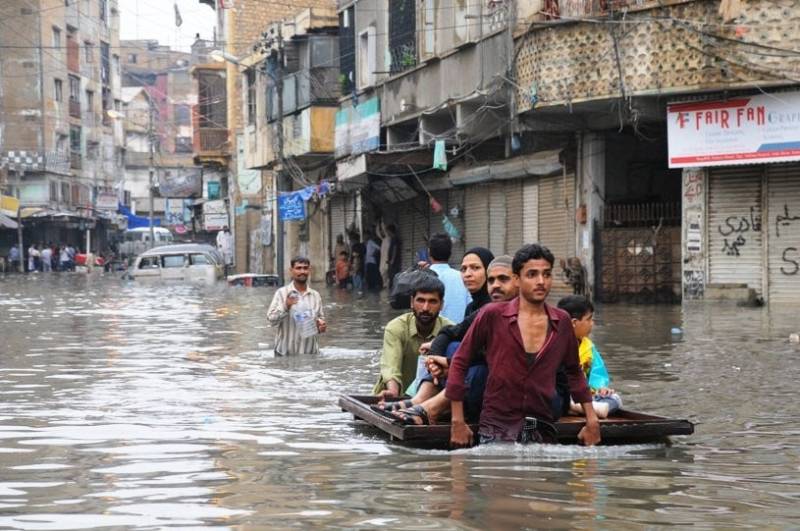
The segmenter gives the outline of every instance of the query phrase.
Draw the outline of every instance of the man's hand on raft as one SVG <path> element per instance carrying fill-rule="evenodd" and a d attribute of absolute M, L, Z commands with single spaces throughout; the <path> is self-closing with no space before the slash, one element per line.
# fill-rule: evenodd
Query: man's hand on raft
<path fill-rule="evenodd" d="M 584 446 L 593 446 L 599 443 L 601 439 L 599 421 L 596 417 L 593 419 L 588 419 L 584 427 L 580 431 L 577 436 Z M 590 409 L 591 405 L 589 405 Z"/>
<path fill-rule="evenodd" d="M 461 420 L 454 420 L 451 425 L 451 433 L 450 444 L 452 448 L 464 448 L 471 447 L 474 443 L 474 434 L 465 421 Z"/>

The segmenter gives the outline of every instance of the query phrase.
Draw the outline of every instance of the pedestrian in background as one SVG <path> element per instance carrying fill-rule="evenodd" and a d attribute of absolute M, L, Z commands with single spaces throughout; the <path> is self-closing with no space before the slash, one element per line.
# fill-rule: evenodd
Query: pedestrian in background
<path fill-rule="evenodd" d="M 229 229 L 226 225 L 222 231 L 218 232 L 216 239 L 216 244 L 217 248 L 223 256 L 226 276 L 228 273 L 229 268 L 233 263 L 233 239 Z"/>
<path fill-rule="evenodd" d="M 365 262 L 366 269 L 365 273 L 367 290 L 372 291 L 379 291 L 382 287 L 382 283 L 379 269 L 380 255 L 380 246 L 375 235 L 370 230 L 366 234 L 367 238 Z"/>
<path fill-rule="evenodd" d="M 21 257 L 19 248 L 17 244 L 13 244 L 9 252 L 8 256 L 8 260 L 10 264 L 12 271 L 20 272 L 20 263 Z"/>

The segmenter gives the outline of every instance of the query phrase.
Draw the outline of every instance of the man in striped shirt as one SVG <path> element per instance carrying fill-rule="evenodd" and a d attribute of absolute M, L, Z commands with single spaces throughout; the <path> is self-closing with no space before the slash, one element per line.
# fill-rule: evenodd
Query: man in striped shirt
<path fill-rule="evenodd" d="M 319 347 L 317 334 L 309 335 L 301 333 L 301 326 L 291 310 L 294 305 L 302 302 L 305 307 L 304 312 L 310 312 L 310 316 L 303 316 L 314 320 L 317 333 L 323 333 L 327 330 L 320 293 L 308 286 L 308 279 L 310 272 L 310 262 L 308 258 L 302 257 L 296 257 L 291 260 L 291 282 L 277 290 L 270 305 L 267 316 L 268 322 L 273 326 L 277 326 L 275 350 L 275 355 L 310 354 L 319 354 Z"/>

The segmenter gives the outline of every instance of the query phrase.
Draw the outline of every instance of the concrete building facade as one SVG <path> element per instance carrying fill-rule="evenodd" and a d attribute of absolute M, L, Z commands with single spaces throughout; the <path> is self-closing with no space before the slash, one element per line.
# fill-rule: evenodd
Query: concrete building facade
<path fill-rule="evenodd" d="M 65 3 L 55 0 L 23 1 L 11 0 L 0 5 L 0 45 L 4 48 L 0 58 L 0 163 L 7 175 L 5 193 L 19 198 L 23 208 L 26 241 L 70 243 L 85 248 L 87 234 L 91 236 L 93 252 L 105 251 L 110 229 L 117 227 L 116 202 L 119 196 L 124 155 L 123 127 L 111 119 L 107 111 L 121 109 L 121 70 L 119 52 L 119 13 L 116 0 Z"/>

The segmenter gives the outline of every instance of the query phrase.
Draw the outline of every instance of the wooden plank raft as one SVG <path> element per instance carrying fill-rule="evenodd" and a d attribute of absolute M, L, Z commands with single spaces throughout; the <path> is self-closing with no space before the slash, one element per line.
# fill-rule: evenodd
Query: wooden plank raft
<path fill-rule="evenodd" d="M 350 412 L 356 420 L 362 421 L 361 426 L 375 428 L 389 435 L 391 439 L 399 440 L 411 446 L 431 448 L 449 448 L 450 424 L 440 424 L 429 426 L 410 426 L 394 422 L 369 408 L 378 402 L 379 398 L 371 395 L 340 395 L 338 403 L 342 410 Z M 619 410 L 606 419 L 600 419 L 602 444 L 610 445 L 667 441 L 668 436 L 691 435 L 694 431 L 694 425 L 687 420 L 673 419 L 625 410 Z M 578 444 L 577 435 L 585 423 L 585 418 L 577 416 L 565 416 L 555 423 L 559 444 Z M 470 425 L 473 432 L 477 433 L 478 425 Z"/>

